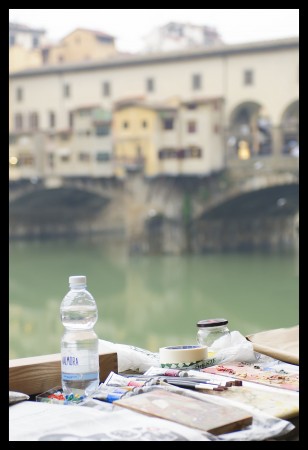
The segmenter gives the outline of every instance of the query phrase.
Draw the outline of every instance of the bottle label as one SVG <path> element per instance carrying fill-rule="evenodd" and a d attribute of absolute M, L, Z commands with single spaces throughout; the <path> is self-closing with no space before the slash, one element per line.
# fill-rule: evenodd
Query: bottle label
<path fill-rule="evenodd" d="M 62 372 L 62 380 L 65 381 L 75 381 L 79 380 L 79 382 L 82 378 L 82 381 L 97 379 L 97 370 L 96 372 L 84 373 L 68 373 Z"/>
<path fill-rule="evenodd" d="M 97 353 L 92 353 L 88 351 L 84 350 L 74 351 L 70 351 L 66 348 L 65 353 L 62 353 L 61 358 L 61 371 L 65 373 L 75 374 L 86 373 L 98 370 L 99 364 L 98 357 Z"/>

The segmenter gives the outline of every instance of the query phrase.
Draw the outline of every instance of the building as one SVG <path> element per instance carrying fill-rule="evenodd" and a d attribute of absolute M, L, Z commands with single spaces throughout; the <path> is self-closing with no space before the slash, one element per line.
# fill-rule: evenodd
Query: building
<path fill-rule="evenodd" d="M 93 30 L 82 28 L 78 28 L 67 35 L 57 44 L 52 44 L 46 40 L 45 30 L 40 30 L 30 28 L 24 25 L 10 23 L 9 45 L 9 72 L 13 72 L 25 69 L 37 67 L 44 65 L 54 65 L 64 63 L 70 63 L 86 61 L 94 61 L 120 54 L 116 49 L 114 37 L 101 31 Z"/>
<path fill-rule="evenodd" d="M 12 73 L 9 80 L 9 120 L 11 168 L 16 171 L 16 166 L 21 165 L 19 157 L 19 141 L 25 136 L 48 135 L 53 134 L 67 140 L 66 146 L 71 146 L 77 132 L 73 124 L 74 115 L 89 105 L 95 105 L 103 111 L 114 114 L 111 121 L 110 146 L 106 147 L 106 153 L 112 148 L 112 157 L 145 157 L 145 149 L 154 149 L 146 152 L 154 160 L 145 164 L 147 176 L 155 176 L 160 173 L 185 175 L 196 171 L 191 164 L 180 164 L 167 160 L 165 149 L 172 148 L 177 150 L 192 147 L 202 148 L 202 158 L 212 157 L 198 166 L 198 173 L 208 174 L 224 168 L 229 157 L 247 157 L 286 153 L 290 142 L 298 142 L 299 96 L 299 38 L 275 40 L 233 45 L 223 45 L 207 48 L 152 54 L 110 57 L 101 60 L 54 64 Z M 173 115 L 177 125 L 167 133 L 158 127 L 164 114 Z M 145 121 L 150 125 L 139 129 L 121 129 L 121 125 L 133 113 L 135 124 Z M 66 165 L 66 172 L 77 173 L 75 169 L 76 157 L 72 157 L 70 163 Z M 127 107 L 127 97 L 136 102 Z M 88 164 L 84 161 L 84 174 L 88 172 Z M 41 147 L 36 153 L 46 153 L 46 149 Z M 115 171 L 119 170 L 119 162 L 113 166 Z M 121 171 L 125 173 L 126 169 L 123 164 Z M 137 144 L 133 148 L 132 143 L 134 139 Z M 96 129 L 92 120 L 91 129 Z"/>
<path fill-rule="evenodd" d="M 51 46 L 45 54 L 44 61 L 45 64 L 52 64 L 67 63 L 98 60 L 108 57 L 117 53 L 115 45 L 115 37 L 101 31 L 92 30 L 81 28 L 77 28 L 62 39 L 58 45 Z"/>
<path fill-rule="evenodd" d="M 46 44 L 46 31 L 43 29 L 35 29 L 19 23 L 9 22 L 9 71 L 11 72 L 20 70 L 27 68 L 39 67 L 41 64 L 41 53 L 40 48 Z"/>
<path fill-rule="evenodd" d="M 120 176 L 125 175 L 127 171 L 140 170 L 148 177 L 164 175 L 168 176 L 183 175 L 209 175 L 221 169 L 224 163 L 224 159 L 222 135 L 218 130 L 222 119 L 223 103 L 222 99 L 216 99 L 204 99 L 183 103 L 179 101 L 177 105 L 159 104 L 152 104 L 140 101 L 121 103 L 115 107 L 113 114 L 113 136 L 114 160 L 118 169 L 115 175 Z"/>
<path fill-rule="evenodd" d="M 170 22 L 163 26 L 155 29 L 144 38 L 145 45 L 144 52 L 155 52 L 181 50 L 187 50 L 204 46 L 207 47 L 224 43 L 217 31 L 213 27 L 196 25 L 187 23 Z"/>
<path fill-rule="evenodd" d="M 46 30 L 42 29 L 32 28 L 25 25 L 13 22 L 9 22 L 9 46 L 10 48 L 17 45 L 22 47 L 28 50 L 32 50 L 40 47 L 45 43 L 46 35 Z"/>

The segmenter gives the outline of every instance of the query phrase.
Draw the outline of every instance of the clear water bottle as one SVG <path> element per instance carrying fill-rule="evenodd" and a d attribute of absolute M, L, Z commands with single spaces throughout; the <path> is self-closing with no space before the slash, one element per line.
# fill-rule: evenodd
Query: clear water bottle
<path fill-rule="evenodd" d="M 98 338 L 93 328 L 98 319 L 98 312 L 96 303 L 94 297 L 86 290 L 86 276 L 69 276 L 69 282 L 70 290 L 63 299 L 60 308 L 61 321 L 65 328 L 61 343 L 61 377 L 63 393 L 67 399 L 74 400 L 89 396 L 99 387 L 99 367 Z"/>

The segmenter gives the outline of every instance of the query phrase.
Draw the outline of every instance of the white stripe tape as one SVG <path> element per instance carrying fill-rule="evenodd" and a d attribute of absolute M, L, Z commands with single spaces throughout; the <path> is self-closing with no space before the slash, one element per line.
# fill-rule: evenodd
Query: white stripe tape
<path fill-rule="evenodd" d="M 190 364 L 206 359 L 208 355 L 208 350 L 207 346 L 184 345 L 182 346 L 175 346 L 163 347 L 159 349 L 160 364 L 176 364 L 183 363 Z"/>

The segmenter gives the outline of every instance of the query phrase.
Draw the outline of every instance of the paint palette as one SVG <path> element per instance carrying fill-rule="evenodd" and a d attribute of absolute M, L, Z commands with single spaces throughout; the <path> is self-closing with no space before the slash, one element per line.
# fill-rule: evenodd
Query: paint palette
<path fill-rule="evenodd" d="M 199 370 L 202 372 L 226 376 L 245 381 L 263 384 L 269 386 L 295 391 L 299 391 L 299 372 L 287 372 L 284 370 L 277 371 L 270 367 L 262 367 L 255 364 L 240 362 L 235 362 L 231 363 L 221 364 Z"/>

